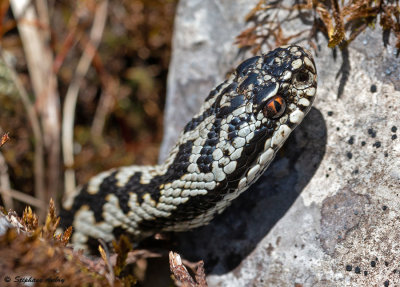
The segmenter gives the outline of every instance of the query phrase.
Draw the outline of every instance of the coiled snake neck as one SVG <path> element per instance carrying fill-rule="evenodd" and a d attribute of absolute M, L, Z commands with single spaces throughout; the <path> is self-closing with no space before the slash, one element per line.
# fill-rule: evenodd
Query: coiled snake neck
<path fill-rule="evenodd" d="M 99 238 L 109 242 L 124 234 L 129 235 L 135 241 L 161 231 L 184 231 L 209 223 L 216 214 L 220 213 L 237 197 L 259 178 L 269 165 L 277 152 L 289 135 L 302 120 L 310 109 L 316 93 L 317 79 L 316 69 L 312 56 L 307 50 L 295 45 L 291 45 L 278 48 L 266 54 L 250 58 L 241 63 L 228 79 L 211 91 L 197 114 L 187 123 L 176 144 L 163 164 L 152 166 L 130 166 L 117 168 L 103 172 L 94 177 L 71 198 L 66 199 L 61 215 L 63 226 L 73 226 L 72 242 L 75 248 L 86 248 Z"/>

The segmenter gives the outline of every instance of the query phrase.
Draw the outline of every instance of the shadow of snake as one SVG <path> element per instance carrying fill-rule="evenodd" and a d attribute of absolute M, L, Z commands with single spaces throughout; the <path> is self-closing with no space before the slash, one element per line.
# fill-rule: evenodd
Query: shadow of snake
<path fill-rule="evenodd" d="M 204 260 L 207 274 L 224 274 L 236 268 L 245 257 L 249 255 L 274 226 L 286 213 L 294 203 L 304 188 L 312 178 L 319 166 L 325 153 L 327 138 L 327 130 L 323 115 L 313 107 L 300 126 L 295 130 L 277 155 L 274 161 L 261 178 L 229 206 L 226 211 L 219 215 L 208 225 L 188 232 L 174 234 L 177 243 L 178 251 L 185 258 L 192 261 Z"/>

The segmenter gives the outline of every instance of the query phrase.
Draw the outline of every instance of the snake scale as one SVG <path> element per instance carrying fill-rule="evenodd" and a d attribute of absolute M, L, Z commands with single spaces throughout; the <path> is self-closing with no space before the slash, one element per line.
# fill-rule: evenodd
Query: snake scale
<path fill-rule="evenodd" d="M 61 216 L 63 226 L 73 226 L 72 242 L 75 248 L 87 248 L 92 245 L 97 245 L 99 237 L 107 242 L 117 239 L 121 234 L 128 234 L 132 240 L 139 240 L 158 232 L 169 231 L 184 231 L 209 223 L 216 214 L 220 213 L 237 197 L 258 179 L 272 161 L 276 153 L 294 129 L 303 119 L 311 107 L 316 93 L 317 79 L 316 67 L 310 52 L 297 45 L 290 45 L 275 49 L 269 53 L 247 59 L 238 66 L 228 79 L 211 91 L 198 112 L 186 125 L 164 164 L 152 166 L 130 166 L 117 168 L 97 174 L 71 198 L 65 200 Z"/>

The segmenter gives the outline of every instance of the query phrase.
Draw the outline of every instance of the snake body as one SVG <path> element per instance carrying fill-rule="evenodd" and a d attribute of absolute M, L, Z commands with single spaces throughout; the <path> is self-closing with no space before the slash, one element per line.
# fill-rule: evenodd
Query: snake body
<path fill-rule="evenodd" d="M 109 242 L 124 234 L 129 234 L 134 241 L 161 231 L 184 231 L 209 223 L 216 214 L 220 213 L 264 172 L 289 135 L 302 120 L 310 109 L 316 93 L 317 77 L 315 65 L 311 54 L 299 46 L 291 45 L 278 48 L 266 54 L 250 58 L 241 63 L 228 79 L 211 91 L 199 111 L 184 128 L 176 144 L 163 164 L 152 166 L 130 166 L 117 168 L 103 172 L 94 177 L 71 198 L 66 200 L 61 215 L 63 226 L 73 226 L 72 242 L 76 248 L 86 248 L 100 238 Z"/>

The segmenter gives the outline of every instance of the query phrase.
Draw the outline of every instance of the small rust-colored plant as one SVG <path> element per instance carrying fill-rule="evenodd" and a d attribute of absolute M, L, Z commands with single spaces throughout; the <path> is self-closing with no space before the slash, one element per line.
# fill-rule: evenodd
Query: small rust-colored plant
<path fill-rule="evenodd" d="M 0 280 L 10 280 L 10 286 L 17 286 L 21 282 L 35 282 L 39 286 L 134 286 L 138 282 L 134 269 L 139 267 L 135 264 L 149 258 L 167 256 L 166 252 L 154 252 L 144 249 L 133 249 L 130 240 L 122 234 L 117 242 L 113 241 L 113 251 L 106 245 L 99 245 L 99 256 L 86 257 L 82 251 L 75 251 L 68 245 L 72 232 L 71 226 L 61 233 L 56 231 L 58 227 L 60 218 L 56 216 L 56 209 L 51 199 L 44 226 L 40 224 L 38 218 L 30 207 L 26 208 L 21 218 L 13 211 L 8 212 L 0 206 Z M 178 286 L 203 287 L 207 286 L 203 262 L 192 263 L 182 259 L 178 254 L 170 252 L 170 268 L 173 275 L 173 281 Z M 196 278 L 193 279 L 182 262 L 194 272 Z"/>
<path fill-rule="evenodd" d="M 39 286 L 132 286 L 137 282 L 132 275 L 117 276 L 123 268 L 129 250 L 126 246 L 126 242 L 115 243 L 118 254 L 110 259 L 104 252 L 104 257 L 93 260 L 85 256 L 80 252 L 76 252 L 67 246 L 73 228 L 68 228 L 64 233 L 55 234 L 59 223 L 53 201 L 51 201 L 45 224 L 41 226 L 38 222 L 38 218 L 28 206 L 25 210 L 21 219 L 13 212 L 0 214 L 0 226 L 4 233 L 0 235 L 0 277 L 17 286 L 17 282 L 35 282 Z M 4 232 L 5 225 L 9 226 Z M 109 270 L 108 265 L 114 267 Z"/>

